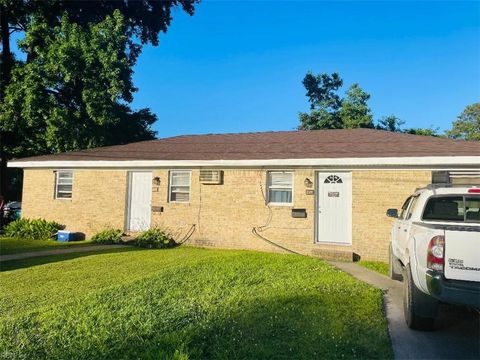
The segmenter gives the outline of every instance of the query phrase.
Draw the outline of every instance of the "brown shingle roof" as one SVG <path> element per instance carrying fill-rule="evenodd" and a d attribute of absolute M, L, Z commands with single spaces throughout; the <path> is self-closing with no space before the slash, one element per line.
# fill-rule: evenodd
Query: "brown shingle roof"
<path fill-rule="evenodd" d="M 367 129 L 343 129 L 337 130 L 296 131 L 199 135 L 188 135 L 107 147 L 96 148 L 87 150 L 19 159 L 18 161 L 79 160 L 229 160 L 274 159 L 349 158 L 382 157 L 462 156 L 480 156 L 480 143 L 391 132 Z"/>

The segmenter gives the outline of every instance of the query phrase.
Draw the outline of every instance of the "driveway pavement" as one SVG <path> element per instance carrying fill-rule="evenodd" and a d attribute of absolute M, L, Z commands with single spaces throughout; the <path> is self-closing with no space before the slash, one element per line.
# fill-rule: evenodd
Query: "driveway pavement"
<path fill-rule="evenodd" d="M 361 280 L 385 291 L 386 309 L 389 330 L 396 359 L 480 359 L 480 315 L 476 312 L 468 310 L 462 307 L 444 306 L 436 323 L 436 330 L 431 332 L 415 331 L 407 328 L 403 315 L 402 289 L 404 285 L 400 282 L 391 280 L 387 277 L 353 263 L 330 262 L 335 266 Z"/>

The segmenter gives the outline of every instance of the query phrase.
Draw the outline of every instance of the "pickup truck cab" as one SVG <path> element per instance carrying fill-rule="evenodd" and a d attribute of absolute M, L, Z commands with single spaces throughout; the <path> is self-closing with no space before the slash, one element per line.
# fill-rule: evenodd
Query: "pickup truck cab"
<path fill-rule="evenodd" d="M 396 218 L 390 237 L 390 278 L 404 281 L 404 313 L 407 324 L 411 329 L 428 330 L 433 329 L 439 302 L 469 306 L 480 310 L 480 187 L 465 185 L 438 185 L 434 184 L 417 190 L 407 198 L 400 210 L 388 209 L 387 216 Z"/>

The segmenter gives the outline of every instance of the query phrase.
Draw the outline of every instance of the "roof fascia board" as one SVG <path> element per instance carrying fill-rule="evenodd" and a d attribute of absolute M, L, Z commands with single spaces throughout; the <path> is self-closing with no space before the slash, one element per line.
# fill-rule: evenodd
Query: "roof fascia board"
<path fill-rule="evenodd" d="M 168 168 L 175 167 L 220 167 L 224 168 L 281 166 L 302 167 L 363 167 L 368 166 L 375 167 L 384 166 L 388 167 L 399 166 L 415 167 L 424 166 L 438 167 L 455 166 L 464 166 L 480 168 L 480 156 L 441 156 L 437 157 L 397 157 L 353 158 L 327 158 L 305 159 L 270 159 L 248 160 L 94 160 L 69 160 L 65 161 L 61 160 L 53 161 L 10 161 L 7 167 L 24 168 L 153 168 L 164 167 Z"/>

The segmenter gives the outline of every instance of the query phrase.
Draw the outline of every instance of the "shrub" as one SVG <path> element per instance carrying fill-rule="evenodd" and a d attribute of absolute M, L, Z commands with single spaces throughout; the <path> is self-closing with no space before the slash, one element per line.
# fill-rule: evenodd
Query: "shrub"
<path fill-rule="evenodd" d="M 43 219 L 18 219 L 9 223 L 5 228 L 5 235 L 9 237 L 22 238 L 38 240 L 46 240 L 52 238 L 59 230 L 65 227 L 53 221 L 47 221 Z"/>
<path fill-rule="evenodd" d="M 117 244 L 121 242 L 121 237 L 123 233 L 121 230 L 117 229 L 109 228 L 111 229 L 106 229 L 95 234 L 91 239 L 92 242 L 102 244 Z"/>
<path fill-rule="evenodd" d="M 157 228 L 152 228 L 154 229 L 147 230 L 143 232 L 136 238 L 135 242 L 135 246 L 146 248 L 170 248 L 176 246 L 177 244 L 171 235 L 162 230 Z"/>

